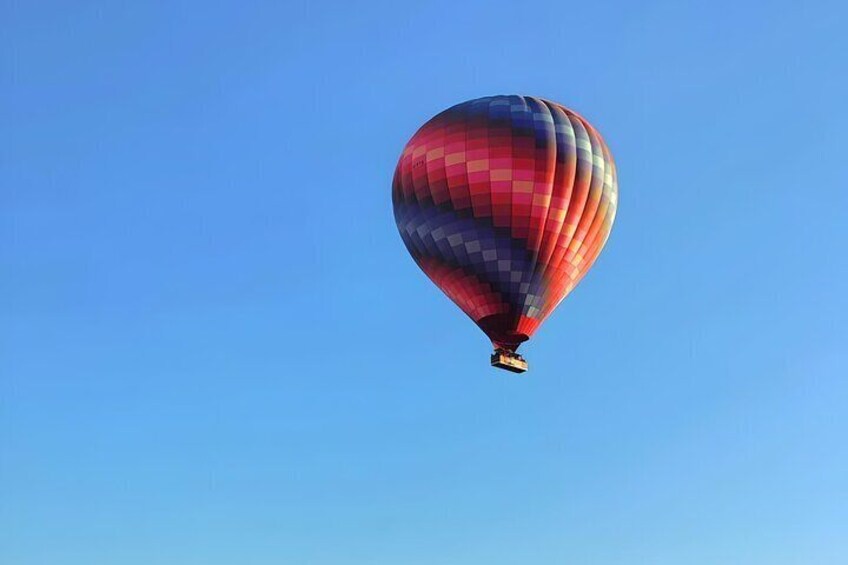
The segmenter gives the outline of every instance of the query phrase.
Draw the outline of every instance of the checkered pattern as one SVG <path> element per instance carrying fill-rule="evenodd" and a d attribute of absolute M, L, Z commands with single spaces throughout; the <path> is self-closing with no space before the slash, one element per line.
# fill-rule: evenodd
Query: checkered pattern
<path fill-rule="evenodd" d="M 599 133 L 583 118 L 557 103 L 525 96 L 493 96 L 465 102 L 440 113 L 424 125 L 407 144 L 399 160 L 393 180 L 393 204 L 397 225 L 407 249 L 424 272 L 489 336 L 495 346 L 513 351 L 526 340 L 590 269 L 609 236 L 617 205 L 617 186 L 614 162 Z"/>

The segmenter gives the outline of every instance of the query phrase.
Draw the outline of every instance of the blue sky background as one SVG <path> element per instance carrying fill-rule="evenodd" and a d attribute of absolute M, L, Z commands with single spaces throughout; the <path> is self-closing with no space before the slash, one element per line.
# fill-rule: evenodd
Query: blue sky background
<path fill-rule="evenodd" d="M 13 565 L 425 564 L 762 565 L 848 564 L 848 302 L 846 298 L 848 74 L 844 3 L 756 2 L 533 2 L 296 3 L 292 2 L 26 2 L 2 1 L 2 80 L 0 97 L 0 561 Z M 418 271 L 395 232 L 389 186 L 400 148 L 424 120 L 453 103 L 495 93 L 525 93 L 557 100 L 585 115 L 604 134 L 618 162 L 621 201 L 611 240 L 594 269 L 526 347 L 532 371 L 520 378 L 488 367 L 489 344 L 481 332 Z"/>

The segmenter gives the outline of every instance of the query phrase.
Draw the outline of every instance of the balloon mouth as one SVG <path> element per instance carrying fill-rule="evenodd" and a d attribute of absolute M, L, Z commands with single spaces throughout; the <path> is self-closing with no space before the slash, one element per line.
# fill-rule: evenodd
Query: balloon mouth
<path fill-rule="evenodd" d="M 529 336 L 523 333 L 517 332 L 514 329 L 517 324 L 519 317 L 507 314 L 497 314 L 482 318 L 477 323 L 490 339 L 495 349 L 506 350 L 504 351 L 515 352 L 519 345 L 529 339 Z"/>
<path fill-rule="evenodd" d="M 515 334 L 515 337 L 501 337 L 495 338 L 490 336 L 491 341 L 495 349 L 499 349 L 512 352 L 515 352 L 521 344 L 529 339 L 525 334 Z"/>

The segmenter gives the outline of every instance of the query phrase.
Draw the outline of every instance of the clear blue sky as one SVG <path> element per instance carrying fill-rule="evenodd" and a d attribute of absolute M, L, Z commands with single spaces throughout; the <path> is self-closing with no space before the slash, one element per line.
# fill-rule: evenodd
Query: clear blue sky
<path fill-rule="evenodd" d="M 846 10 L 841 3 L 727 2 L 685 7 L 679 2 L 384 2 L 365 5 L 280 2 L 18 2 L 3 2 L 0 164 L 0 562 L 11 565 L 375 565 L 639 564 L 662 565 L 840 565 L 848 563 L 848 301 L 846 297 L 848 80 Z M 421 122 L 455 102 L 496 93 L 523 93 L 555 99 L 583 114 L 603 132 L 617 160 L 622 198 L 609 244 L 591 273 L 523 350 L 532 370 L 521 378 L 488 368 L 489 345 L 482 333 L 419 272 L 400 241 L 391 214 L 390 181 L 399 151 Z"/>

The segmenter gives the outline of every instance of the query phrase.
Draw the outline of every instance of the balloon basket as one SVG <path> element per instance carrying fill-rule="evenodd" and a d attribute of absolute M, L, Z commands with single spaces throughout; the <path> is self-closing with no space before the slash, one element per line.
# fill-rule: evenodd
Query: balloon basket
<path fill-rule="evenodd" d="M 514 352 L 498 349 L 491 356 L 491 365 L 495 367 L 516 373 L 523 373 L 527 371 L 528 367 L 527 361 L 520 355 Z"/>

